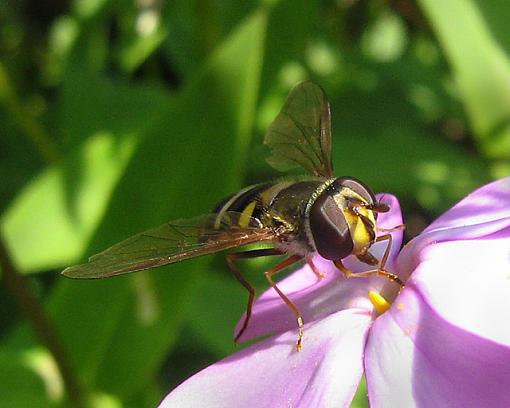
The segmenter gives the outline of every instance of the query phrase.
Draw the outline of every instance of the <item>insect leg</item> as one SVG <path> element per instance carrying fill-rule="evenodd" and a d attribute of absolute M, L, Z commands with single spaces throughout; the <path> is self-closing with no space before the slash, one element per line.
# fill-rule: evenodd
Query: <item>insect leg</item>
<path fill-rule="evenodd" d="M 378 230 L 382 232 L 392 232 L 398 230 L 404 230 L 405 228 L 405 224 L 400 224 L 390 228 L 383 228 L 379 227 Z"/>
<path fill-rule="evenodd" d="M 307 259 L 306 262 L 310 267 L 319 280 L 323 279 L 326 275 L 318 269 L 311 259 Z"/>
<path fill-rule="evenodd" d="M 395 274 L 389 272 L 384 269 L 389 255 L 392 243 L 392 238 L 391 234 L 386 234 L 376 238 L 376 242 L 387 240 L 388 244 L 382 257 L 380 261 L 377 269 L 361 272 L 355 273 L 353 272 L 343 265 L 340 259 L 333 262 L 343 274 L 346 278 L 355 277 L 364 277 L 376 275 L 382 276 L 386 278 L 395 282 L 403 288 L 404 284 L 402 280 Z"/>
<path fill-rule="evenodd" d="M 277 287 L 275 282 L 273 281 L 272 276 L 283 269 L 303 259 L 298 255 L 293 255 L 288 258 L 267 271 L 266 270 L 265 275 L 272 287 L 286 304 L 294 313 L 297 321 L 298 327 L 298 338 L 296 344 L 296 348 L 298 352 L 302 348 L 303 328 L 303 320 L 300 312 L 296 305 Z"/>
<path fill-rule="evenodd" d="M 238 270 L 234 262 L 237 259 L 246 259 L 265 256 L 280 255 L 283 253 L 276 248 L 269 248 L 267 249 L 259 249 L 241 252 L 226 254 L 226 259 L 229 267 L 237 279 L 248 291 L 249 295 L 245 318 L 243 324 L 234 341 L 237 342 L 246 329 L 251 316 L 252 308 L 255 297 L 255 289 L 251 285 L 241 274 Z"/>

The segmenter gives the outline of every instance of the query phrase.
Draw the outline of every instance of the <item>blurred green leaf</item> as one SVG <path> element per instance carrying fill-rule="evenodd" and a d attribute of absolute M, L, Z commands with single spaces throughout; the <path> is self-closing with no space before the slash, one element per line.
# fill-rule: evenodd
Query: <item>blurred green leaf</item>
<path fill-rule="evenodd" d="M 104 214 L 113 190 L 131 157 L 135 146 L 144 135 L 153 118 L 160 114 L 162 105 L 171 103 L 171 99 L 160 90 L 148 86 L 128 87 L 124 82 L 116 83 L 105 78 L 75 70 L 65 78 L 59 101 L 59 124 L 61 132 L 68 136 L 69 153 L 66 158 L 42 172 L 20 192 L 1 218 L 1 226 L 17 267 L 24 272 L 33 272 L 63 266 L 81 257 Z"/>
<path fill-rule="evenodd" d="M 47 382 L 52 380 L 47 375 L 51 375 L 49 367 L 44 367 L 39 364 L 27 353 L 16 352 L 3 349 L 0 352 L 0 386 L 0 401 L 2 406 L 12 408 L 39 407 L 46 408 L 54 405 L 55 400 L 52 402 L 48 395 L 55 391 L 58 394 L 59 390 L 51 387 L 51 385 Z M 54 398 L 59 396 L 53 395 Z"/>
<path fill-rule="evenodd" d="M 510 61 L 508 55 L 491 32 L 490 22 L 483 12 L 488 2 L 469 0 L 455 0 L 447 2 L 439 2 L 432 0 L 421 0 L 420 3 L 437 35 L 452 68 L 454 77 L 477 139 L 485 153 L 494 158 L 510 158 L 510 79 Z M 510 8 L 498 8 L 499 12 L 506 15 L 506 22 L 510 17 Z M 506 24 L 506 39 L 510 33 Z"/>
<path fill-rule="evenodd" d="M 53 166 L 33 180 L 15 200 L 2 218 L 2 228 L 17 267 L 24 272 L 35 272 L 62 266 L 79 258 L 85 249 L 107 206 L 113 188 L 120 177 L 134 149 L 134 139 L 128 137 L 116 142 L 112 134 L 105 132 L 90 137 L 83 147 L 73 154 L 61 164 Z M 66 186 L 66 177 L 74 171 L 80 171 L 79 180 L 73 180 L 72 186 L 74 197 L 70 199 Z"/>

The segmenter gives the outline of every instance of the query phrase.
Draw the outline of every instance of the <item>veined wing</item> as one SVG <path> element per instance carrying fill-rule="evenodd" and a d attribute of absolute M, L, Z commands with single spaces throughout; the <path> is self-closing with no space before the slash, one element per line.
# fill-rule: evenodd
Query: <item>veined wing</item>
<path fill-rule="evenodd" d="M 278 170 L 287 170 L 292 167 L 301 166 L 313 175 L 331 178 L 333 173 L 331 157 L 331 121 L 329 103 L 324 90 L 318 85 L 307 80 L 293 88 L 288 97 L 281 111 L 269 128 L 265 136 L 264 143 L 271 148 L 272 154 L 267 160 L 270 165 Z"/>
<path fill-rule="evenodd" d="M 67 277 L 85 279 L 103 278 L 152 268 L 199 256 L 217 252 L 227 249 L 258 242 L 276 242 L 276 235 L 272 228 L 262 227 L 258 220 L 235 212 L 226 212 L 219 221 L 217 214 L 210 214 L 191 219 L 173 221 L 131 237 L 89 258 L 89 263 L 69 267 L 61 273 Z"/>

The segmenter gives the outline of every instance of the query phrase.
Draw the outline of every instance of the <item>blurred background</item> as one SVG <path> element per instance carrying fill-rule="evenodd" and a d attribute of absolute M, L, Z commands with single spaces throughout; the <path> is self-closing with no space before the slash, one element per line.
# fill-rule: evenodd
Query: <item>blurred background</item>
<path fill-rule="evenodd" d="M 303 79 L 313 79 L 324 87 L 331 101 L 333 128 L 333 157 L 336 174 L 357 176 L 377 191 L 396 193 L 404 210 L 408 239 L 470 191 L 493 179 L 510 175 L 510 10 L 506 0 L 411 1 L 407 0 L 239 1 L 86 0 L 64 1 L 7 0 L 0 3 L 0 203 L 2 284 L 0 288 L 0 407 L 154 407 L 173 387 L 198 370 L 239 349 L 232 344 L 233 330 L 246 305 L 246 291 L 233 279 L 221 254 L 145 272 L 101 281 L 69 281 L 59 275 L 59 271 L 135 233 L 171 220 L 210 212 L 221 198 L 245 185 L 278 177 L 265 161 L 269 151 L 261 144 L 264 132 L 281 107 L 290 88 Z M 266 287 L 257 261 L 241 265 L 246 277 L 260 290 Z M 352 406 L 366 407 L 366 392 L 362 387 Z"/>

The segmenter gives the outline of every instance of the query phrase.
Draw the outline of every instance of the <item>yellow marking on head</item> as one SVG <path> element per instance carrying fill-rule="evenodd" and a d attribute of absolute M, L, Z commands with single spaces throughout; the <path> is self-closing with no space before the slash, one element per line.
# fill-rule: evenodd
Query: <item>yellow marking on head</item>
<path fill-rule="evenodd" d="M 351 234 L 354 244 L 354 251 L 355 253 L 363 249 L 371 243 L 371 235 L 365 225 L 362 221 L 358 216 L 354 215 L 355 219 L 353 226 L 353 229 L 351 229 Z M 375 220 L 372 220 L 373 216 L 371 211 L 365 211 L 363 210 L 359 212 L 367 216 L 375 224 Z"/>
<path fill-rule="evenodd" d="M 367 203 L 362 197 L 351 190 L 343 187 L 335 198 L 339 207 L 342 211 L 347 222 L 354 245 L 353 254 L 357 254 L 364 253 L 367 247 L 372 243 L 371 234 L 359 216 L 349 210 L 346 202 L 345 197 L 353 197 L 364 203 Z M 362 207 L 359 209 L 359 213 L 369 219 L 374 226 L 373 231 L 377 235 L 376 219 L 373 211 Z"/>
<path fill-rule="evenodd" d="M 378 313 L 382 314 L 388 310 L 391 306 L 391 302 L 390 304 L 383 296 L 378 293 L 374 291 L 369 291 L 368 295 L 371 302 Z"/>
<path fill-rule="evenodd" d="M 248 227 L 250 223 L 251 217 L 254 211 L 256 206 L 256 202 L 252 200 L 245 208 L 242 212 L 239 219 L 239 226 L 245 228 L 243 227 Z"/>

